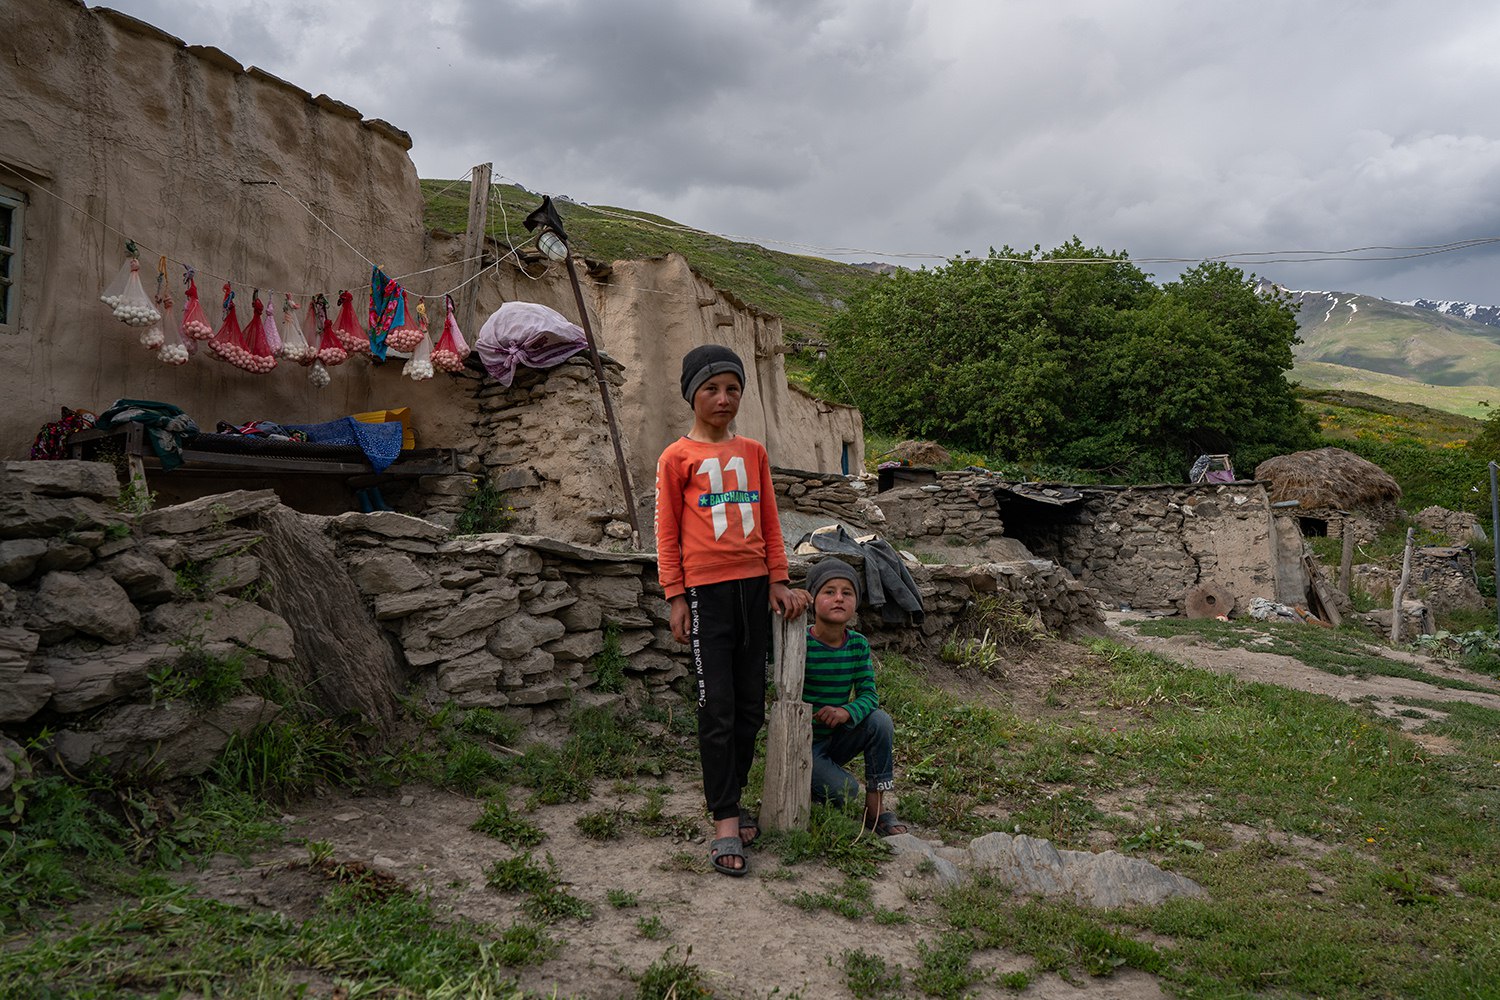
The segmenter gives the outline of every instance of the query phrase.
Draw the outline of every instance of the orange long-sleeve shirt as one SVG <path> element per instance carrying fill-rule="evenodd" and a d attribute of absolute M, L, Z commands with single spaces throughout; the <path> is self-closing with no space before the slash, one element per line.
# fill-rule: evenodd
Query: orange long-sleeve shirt
<path fill-rule="evenodd" d="M 666 447 L 658 462 L 656 485 L 656 526 L 659 578 L 668 599 L 683 594 L 686 587 L 768 575 L 772 583 L 790 580 L 767 452 L 758 441 L 739 435 L 720 443 L 703 443 L 683 437 Z"/>

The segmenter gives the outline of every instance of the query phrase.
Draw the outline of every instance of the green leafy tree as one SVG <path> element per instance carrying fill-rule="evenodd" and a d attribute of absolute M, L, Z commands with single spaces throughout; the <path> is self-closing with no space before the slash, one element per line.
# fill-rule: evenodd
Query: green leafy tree
<path fill-rule="evenodd" d="M 828 329 L 829 359 L 821 374 L 822 388 L 859 406 L 872 429 L 935 438 L 1009 459 L 1050 458 L 1137 479 L 1179 479 L 1197 451 L 1235 451 L 1242 465 L 1287 448 L 1311 446 L 1315 434 L 1285 380 L 1297 334 L 1295 315 L 1285 301 L 1260 295 L 1242 272 L 1218 263 L 1203 264 L 1160 289 L 1123 254 L 1086 248 L 1076 238 L 1052 251 L 991 251 L 987 258 L 956 258 L 940 269 L 898 273 L 856 297 Z"/>

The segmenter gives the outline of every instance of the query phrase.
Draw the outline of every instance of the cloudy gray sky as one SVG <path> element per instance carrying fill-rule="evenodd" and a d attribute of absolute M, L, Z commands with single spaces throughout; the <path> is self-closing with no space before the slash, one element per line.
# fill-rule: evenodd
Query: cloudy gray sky
<path fill-rule="evenodd" d="M 861 250 L 843 260 L 893 259 L 900 253 L 983 254 L 989 246 L 1052 247 L 1071 236 L 1142 258 L 1371 246 L 1423 246 L 1500 235 L 1500 3 L 1435 0 L 665 0 L 212 0 L 112 0 L 116 8 L 394 123 L 412 133 L 416 166 L 423 177 L 456 177 L 481 160 L 526 187 L 591 203 L 647 210 L 714 232 Z M 1245 267 L 1290 286 L 1500 303 L 1500 247 L 1398 261 L 1271 263 Z M 1175 265 L 1145 266 L 1165 278 Z"/>

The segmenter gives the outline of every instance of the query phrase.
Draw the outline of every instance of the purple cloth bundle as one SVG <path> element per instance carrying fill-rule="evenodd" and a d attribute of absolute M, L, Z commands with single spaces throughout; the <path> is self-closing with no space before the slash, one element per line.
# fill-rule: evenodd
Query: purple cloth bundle
<path fill-rule="evenodd" d="M 518 366 L 540 369 L 556 366 L 588 347 L 584 330 L 553 309 L 536 303 L 507 302 L 486 320 L 478 336 L 475 346 L 487 372 L 504 386 L 510 386 Z"/>

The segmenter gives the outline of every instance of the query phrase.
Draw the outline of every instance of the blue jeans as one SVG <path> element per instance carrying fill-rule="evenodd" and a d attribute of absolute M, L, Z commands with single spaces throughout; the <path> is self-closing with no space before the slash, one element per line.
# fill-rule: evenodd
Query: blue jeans
<path fill-rule="evenodd" d="M 835 728 L 828 738 L 812 743 L 812 796 L 815 801 L 841 803 L 859 794 L 859 782 L 843 768 L 844 764 L 863 753 L 867 789 L 874 791 L 887 791 L 893 788 L 893 722 L 886 712 L 878 708 L 857 725 L 846 725 Z"/>

